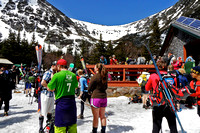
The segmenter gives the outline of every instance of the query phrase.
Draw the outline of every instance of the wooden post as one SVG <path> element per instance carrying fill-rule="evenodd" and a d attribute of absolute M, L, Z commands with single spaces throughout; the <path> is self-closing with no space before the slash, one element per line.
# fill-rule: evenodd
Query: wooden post
<path fill-rule="evenodd" d="M 127 80 L 126 79 L 126 72 L 124 67 L 123 69 L 123 81 Z"/>

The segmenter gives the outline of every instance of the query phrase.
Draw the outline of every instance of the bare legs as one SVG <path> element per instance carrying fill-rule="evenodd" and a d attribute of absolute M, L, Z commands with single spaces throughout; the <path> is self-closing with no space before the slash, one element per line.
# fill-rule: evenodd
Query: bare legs
<path fill-rule="evenodd" d="M 105 108 L 106 107 L 96 108 L 92 107 L 93 119 L 93 128 L 97 128 L 98 126 L 98 120 L 100 116 L 101 126 L 104 127 L 106 126 Z"/>

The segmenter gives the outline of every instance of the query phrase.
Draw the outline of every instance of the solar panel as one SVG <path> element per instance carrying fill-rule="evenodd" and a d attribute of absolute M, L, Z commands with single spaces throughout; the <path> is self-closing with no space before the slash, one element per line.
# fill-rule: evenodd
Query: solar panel
<path fill-rule="evenodd" d="M 187 18 L 182 16 L 180 18 L 175 21 L 181 22 Z"/>
<path fill-rule="evenodd" d="M 195 20 L 194 22 L 190 24 L 190 26 L 198 29 L 199 27 L 200 29 L 200 21 L 199 20 Z"/>
<path fill-rule="evenodd" d="M 200 30 L 200 20 L 195 19 L 182 16 L 176 20 L 178 22 L 185 25 L 190 27 L 196 29 Z"/>
<path fill-rule="evenodd" d="M 187 18 L 186 20 L 181 23 L 188 25 L 195 20 L 191 18 Z"/>

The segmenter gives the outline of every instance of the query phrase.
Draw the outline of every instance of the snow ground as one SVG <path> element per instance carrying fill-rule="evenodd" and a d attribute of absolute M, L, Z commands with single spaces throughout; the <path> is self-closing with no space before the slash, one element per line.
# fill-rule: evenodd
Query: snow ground
<path fill-rule="evenodd" d="M 146 110 L 142 108 L 142 104 L 135 103 L 133 104 L 128 104 L 128 98 L 123 96 L 120 97 L 108 98 L 108 106 L 106 110 L 108 113 L 107 129 L 107 133 L 151 133 L 152 129 L 152 110 L 150 109 Z M 38 133 L 38 123 L 39 125 L 38 119 L 39 115 L 37 112 L 37 104 L 35 101 L 32 105 L 28 104 L 29 97 L 25 97 L 24 93 L 13 93 L 13 97 L 10 103 L 10 109 L 8 117 L 3 117 L 3 110 L 0 110 L 0 133 Z M 180 119 L 182 123 L 184 129 L 189 133 L 200 133 L 200 129 L 199 122 L 200 124 L 200 119 L 196 112 L 197 112 L 196 106 L 194 109 L 188 109 L 181 105 L 183 109 L 180 113 L 178 113 Z M 78 128 L 78 133 L 90 133 L 92 129 L 92 121 L 93 119 L 90 107 L 85 105 L 84 120 L 77 120 Z M 166 119 L 163 119 L 162 130 L 163 133 L 170 133 Z M 77 116 L 80 112 L 80 100 L 77 99 Z M 17 90 L 22 91 L 24 84 L 17 84 Z M 177 122 L 178 132 L 181 133 L 180 127 Z M 98 130 L 100 133 L 100 124 Z"/>

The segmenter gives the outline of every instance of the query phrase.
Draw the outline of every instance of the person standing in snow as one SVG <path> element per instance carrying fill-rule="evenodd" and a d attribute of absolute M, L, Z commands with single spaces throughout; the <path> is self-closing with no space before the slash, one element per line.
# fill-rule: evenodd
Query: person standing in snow
<path fill-rule="evenodd" d="M 27 68 L 27 70 L 25 76 L 25 89 L 26 97 L 28 97 L 28 95 L 31 96 L 31 90 L 32 86 L 31 88 L 31 83 L 29 79 L 29 77 L 33 75 L 31 72 L 30 68 Z"/>
<path fill-rule="evenodd" d="M 77 123 L 77 111 L 75 97 L 75 88 L 79 87 L 78 86 L 78 82 L 76 76 L 73 72 L 67 70 L 67 61 L 63 59 L 61 59 L 57 61 L 57 69 L 59 72 L 55 74 L 54 75 L 50 82 L 48 83 L 47 88 L 48 91 L 55 91 L 56 108 L 55 109 L 55 122 L 54 120 L 55 128 L 54 126 L 55 133 L 66 133 L 67 131 L 70 133 L 77 133 L 77 126 L 76 121 Z"/>
<path fill-rule="evenodd" d="M 152 133 L 159 133 L 161 129 L 162 119 L 164 116 L 167 119 L 170 130 L 171 133 L 177 133 L 176 119 L 175 114 L 175 113 L 171 111 L 170 106 L 166 106 L 166 104 L 158 106 L 154 106 L 152 111 L 153 119 L 153 128 Z M 155 94 L 159 94 L 158 85 L 159 79 L 160 81 L 158 74 L 154 73 L 155 74 L 151 74 L 147 83 L 145 86 L 146 91 L 149 91 L 153 89 L 153 93 Z M 158 69 L 159 69 L 161 74 L 167 74 L 167 66 L 166 62 L 162 61 L 158 62 L 157 63 Z"/>
<path fill-rule="evenodd" d="M 102 127 L 101 129 L 101 133 L 105 133 L 106 129 L 106 122 L 105 111 L 107 104 L 107 95 L 106 90 L 108 86 L 107 81 L 108 81 L 108 77 L 106 68 L 100 63 L 99 63 L 95 65 L 94 70 L 96 73 L 91 79 L 89 84 L 88 89 L 89 94 L 91 94 L 91 98 L 90 102 L 93 115 L 93 128 L 92 133 L 97 133 L 98 124 L 98 120 L 100 116 L 101 125 Z"/>
<path fill-rule="evenodd" d="M 43 124 L 44 116 L 48 117 L 47 118 L 47 123 L 49 123 L 52 117 L 52 112 L 54 108 L 54 93 L 50 91 L 47 90 L 47 85 L 50 81 L 52 76 L 53 76 L 54 72 L 55 74 L 57 69 L 56 64 L 58 62 L 54 61 L 52 64 L 50 69 L 44 73 L 41 84 L 42 86 L 40 98 L 41 104 L 41 113 L 39 117 L 39 132 L 42 132 L 43 128 Z"/>
<path fill-rule="evenodd" d="M 10 86 L 9 73 L 6 72 L 5 68 L 1 68 L 3 69 L 0 69 L 0 86 L 1 84 L 0 91 L 0 110 L 1 108 L 3 103 L 5 104 L 4 109 L 4 116 L 8 116 L 9 104 L 9 102 L 12 98 L 12 90 Z"/>
<path fill-rule="evenodd" d="M 143 107 L 143 108 L 148 109 L 147 105 L 146 107 L 146 102 L 148 97 L 150 93 L 150 91 L 146 91 L 145 88 L 145 86 L 150 76 L 150 74 L 147 69 L 144 69 L 144 70 L 137 80 L 138 83 L 141 87 L 141 91 L 143 95 L 142 99 Z"/>
<path fill-rule="evenodd" d="M 83 75 L 83 70 L 79 69 L 78 72 L 77 72 L 80 77 L 79 81 L 80 85 L 80 89 L 81 87 L 80 92 L 80 96 L 79 94 L 78 99 L 81 99 L 81 112 L 79 116 L 76 118 L 81 119 L 85 118 L 84 117 L 83 115 L 84 111 L 84 104 L 86 103 L 84 103 L 88 98 L 89 103 L 90 101 L 91 95 L 88 94 L 88 90 L 87 89 L 88 87 L 87 80 L 84 74 Z"/>

